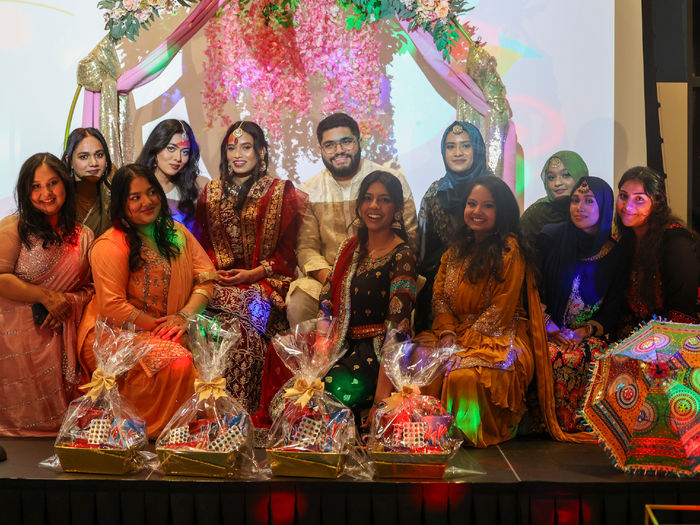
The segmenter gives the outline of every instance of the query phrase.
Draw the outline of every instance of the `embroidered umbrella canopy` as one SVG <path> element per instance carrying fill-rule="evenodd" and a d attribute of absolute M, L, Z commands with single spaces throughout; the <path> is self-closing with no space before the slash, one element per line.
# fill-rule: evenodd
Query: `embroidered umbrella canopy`
<path fill-rule="evenodd" d="M 583 415 L 611 456 L 615 465 L 624 471 L 641 473 L 656 472 L 680 475 L 693 475 L 700 472 L 700 326 L 654 320 L 641 327 L 595 362 L 583 410 Z"/>

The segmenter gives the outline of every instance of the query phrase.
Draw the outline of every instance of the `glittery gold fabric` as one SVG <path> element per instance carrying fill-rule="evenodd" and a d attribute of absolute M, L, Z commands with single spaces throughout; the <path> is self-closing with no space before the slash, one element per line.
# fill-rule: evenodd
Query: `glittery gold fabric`
<path fill-rule="evenodd" d="M 476 83 L 483 93 L 488 103 L 490 110 L 488 116 L 484 117 L 463 99 L 459 99 L 457 111 L 457 120 L 469 122 L 478 127 L 484 139 L 486 150 L 487 165 L 492 172 L 499 177 L 503 178 L 503 170 L 504 166 L 503 151 L 510 120 L 512 114 L 511 109 L 506 99 L 506 89 L 496 69 L 497 64 L 495 59 L 484 49 L 477 45 L 471 45 L 467 59 L 466 72 Z"/>
<path fill-rule="evenodd" d="M 77 73 L 77 82 L 87 90 L 100 93 L 99 127 L 107 142 L 113 163 L 117 168 L 132 161 L 134 156 L 133 147 L 133 136 L 130 119 L 131 102 L 129 94 L 119 94 L 117 90 L 117 81 L 121 73 L 119 60 L 113 40 L 107 35 L 88 55 L 79 62 Z"/>

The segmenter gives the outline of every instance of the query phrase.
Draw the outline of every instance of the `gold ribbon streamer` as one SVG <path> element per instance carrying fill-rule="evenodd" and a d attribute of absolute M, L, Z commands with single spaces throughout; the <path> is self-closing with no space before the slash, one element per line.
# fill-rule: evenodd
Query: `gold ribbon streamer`
<path fill-rule="evenodd" d="M 394 392 L 385 400 L 387 412 L 392 411 L 396 408 L 402 403 L 404 399 L 413 395 L 420 394 L 420 390 L 416 386 L 412 385 L 404 385 L 400 392 Z"/>
<path fill-rule="evenodd" d="M 116 379 L 114 375 L 105 376 L 101 368 L 97 368 L 93 373 L 91 378 L 91 382 L 88 383 L 79 387 L 82 390 L 90 390 L 86 393 L 86 397 L 88 397 L 94 402 L 103 390 L 110 390 L 116 386 Z"/>
<path fill-rule="evenodd" d="M 315 392 L 322 393 L 324 390 L 324 385 L 320 378 L 315 378 L 311 384 L 302 378 L 297 379 L 292 387 L 285 390 L 284 398 L 287 398 L 295 396 L 301 396 L 294 402 L 304 408 Z"/>
<path fill-rule="evenodd" d="M 207 382 L 196 378 L 194 383 L 195 393 L 199 393 L 199 403 L 210 397 L 213 396 L 215 400 L 220 398 L 226 395 L 225 386 L 226 388 L 226 379 L 220 376 L 218 376 L 211 381 Z"/>
<path fill-rule="evenodd" d="M 120 75 L 120 64 L 112 38 L 107 34 L 88 55 L 79 62 L 77 73 L 77 82 L 87 90 L 100 93 L 99 126 L 107 142 L 115 169 L 133 160 L 133 142 L 129 112 L 131 104 L 128 94 L 119 94 L 117 90 L 117 81 Z"/>

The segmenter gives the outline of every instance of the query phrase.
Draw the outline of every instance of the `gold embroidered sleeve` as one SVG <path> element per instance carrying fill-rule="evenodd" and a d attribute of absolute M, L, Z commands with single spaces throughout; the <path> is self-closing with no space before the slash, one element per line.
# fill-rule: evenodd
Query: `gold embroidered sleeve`
<path fill-rule="evenodd" d="M 200 273 L 195 277 L 194 282 L 196 284 L 201 284 L 208 281 L 217 281 L 218 276 L 216 271 L 206 271 Z"/>

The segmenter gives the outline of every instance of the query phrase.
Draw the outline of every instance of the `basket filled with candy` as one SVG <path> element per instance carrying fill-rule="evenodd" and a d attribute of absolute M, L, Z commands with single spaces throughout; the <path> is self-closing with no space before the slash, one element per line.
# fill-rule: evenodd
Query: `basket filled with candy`
<path fill-rule="evenodd" d="M 227 392 L 224 371 L 228 368 L 232 349 L 240 337 L 238 332 L 223 329 L 217 320 L 200 314 L 190 321 L 188 330 L 193 359 L 199 375 L 195 383 L 195 394 L 177 410 L 156 441 L 156 451 L 164 472 L 169 475 L 199 476 L 223 478 L 237 478 L 252 471 L 254 463 L 252 440 L 253 432 L 250 417 L 239 402 Z"/>
<path fill-rule="evenodd" d="M 346 347 L 332 338 L 336 332 L 332 323 L 325 319 L 302 322 L 289 331 L 278 335 L 272 341 L 279 356 L 293 374 L 293 379 L 288 383 L 281 398 L 284 407 L 275 418 L 270 430 L 266 449 L 272 473 L 277 476 L 334 478 L 346 473 L 352 477 L 366 477 L 371 474 L 361 456 L 353 412 L 324 389 L 322 378 L 330 368 L 345 352 Z"/>
<path fill-rule="evenodd" d="M 115 328 L 101 318 L 96 322 L 94 352 L 97 366 L 89 383 L 80 387 L 87 393 L 70 403 L 56 439 L 54 448 L 62 469 L 68 472 L 111 474 L 123 474 L 137 469 L 141 466 L 138 452 L 147 445 L 146 424 L 129 402 L 119 394 L 117 378 L 136 364 L 152 347 L 147 338 L 130 329 Z"/>
<path fill-rule="evenodd" d="M 383 347 L 383 363 L 384 369 L 395 390 L 374 413 L 367 447 L 379 477 L 400 478 L 442 478 L 448 463 L 459 447 L 461 440 L 452 437 L 450 432 L 454 417 L 442 407 L 439 400 L 433 397 L 421 394 L 420 388 L 431 383 L 442 370 L 453 349 L 448 348 L 428 348 L 409 342 L 396 341 Z"/>

